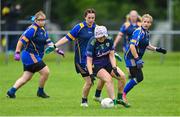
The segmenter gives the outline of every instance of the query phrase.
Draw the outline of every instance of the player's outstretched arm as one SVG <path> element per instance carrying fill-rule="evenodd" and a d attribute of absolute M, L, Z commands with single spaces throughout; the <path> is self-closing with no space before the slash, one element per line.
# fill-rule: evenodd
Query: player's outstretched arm
<path fill-rule="evenodd" d="M 45 53 L 48 54 L 50 53 L 63 44 L 69 41 L 68 40 L 65 36 L 57 42 L 55 43 L 57 44 L 52 44 L 45 49 Z M 62 51 L 59 53 L 58 53 L 57 49 L 56 51 L 58 54 L 65 55 L 61 53 Z M 64 53 L 64 52 L 63 51 L 63 53 Z"/>
<path fill-rule="evenodd" d="M 156 47 L 150 44 L 149 45 L 148 47 L 147 45 L 147 49 L 151 50 L 152 51 L 156 51 L 160 53 L 166 54 L 167 52 L 167 50 L 163 48 L 159 47 Z"/>
<path fill-rule="evenodd" d="M 167 53 L 167 50 L 163 48 L 159 47 L 157 47 L 156 50 L 158 52 L 165 54 Z"/>
<path fill-rule="evenodd" d="M 65 35 L 64 37 L 60 39 L 60 40 L 56 42 L 55 46 L 58 47 L 68 42 L 69 41 L 66 37 Z"/>

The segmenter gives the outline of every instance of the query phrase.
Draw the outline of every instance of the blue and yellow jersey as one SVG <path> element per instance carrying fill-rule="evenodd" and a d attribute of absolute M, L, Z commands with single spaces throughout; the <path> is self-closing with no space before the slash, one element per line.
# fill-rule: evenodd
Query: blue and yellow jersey
<path fill-rule="evenodd" d="M 127 49 L 126 47 L 125 58 L 126 64 L 127 66 L 131 66 L 131 63 L 128 63 L 128 61 L 131 62 L 129 61 L 133 62 L 132 59 L 134 59 L 134 58 L 130 50 L 130 46 L 131 44 L 135 45 L 136 50 L 139 57 L 140 58 L 142 58 L 145 52 L 146 48 L 149 44 L 149 40 L 150 36 L 148 30 L 143 29 L 143 27 L 140 27 L 136 29 L 133 33 L 132 38 L 129 43 Z"/>
<path fill-rule="evenodd" d="M 110 63 L 109 56 L 110 51 L 114 50 L 113 43 L 113 42 L 112 38 L 108 37 L 104 42 L 101 42 L 97 41 L 93 36 L 89 42 L 88 42 L 86 54 L 88 54 L 86 55 L 93 58 L 93 64 L 96 65 L 105 65 Z"/>
<path fill-rule="evenodd" d="M 75 63 L 84 64 L 86 64 L 86 50 L 87 44 L 91 37 L 94 36 L 94 31 L 96 24 L 93 24 L 92 27 L 89 27 L 85 21 L 83 22 L 82 22 L 74 26 L 72 30 L 66 35 L 66 38 L 70 41 L 75 41 Z"/>
<path fill-rule="evenodd" d="M 39 62 L 43 58 L 45 46 L 46 44 L 51 43 L 51 41 L 48 36 L 48 34 L 44 27 L 40 27 L 36 24 L 35 23 L 33 24 L 27 28 L 21 36 L 19 40 L 23 43 L 24 47 L 22 53 L 22 62 L 26 65 L 28 65 Z"/>
<path fill-rule="evenodd" d="M 141 22 L 137 22 L 136 24 L 131 23 L 130 21 L 126 21 L 120 28 L 120 33 L 121 31 L 124 35 L 123 46 L 124 44 L 124 46 L 129 43 L 129 42 L 132 37 L 132 35 L 135 30 L 136 29 L 141 26 Z"/>

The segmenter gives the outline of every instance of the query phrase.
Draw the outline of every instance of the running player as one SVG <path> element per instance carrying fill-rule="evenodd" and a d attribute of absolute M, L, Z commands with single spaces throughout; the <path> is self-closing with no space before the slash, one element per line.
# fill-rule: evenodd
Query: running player
<path fill-rule="evenodd" d="M 116 100 L 114 94 L 114 90 L 112 77 L 116 78 L 118 81 L 119 82 L 123 82 L 124 86 L 125 84 L 125 75 L 121 69 L 116 66 L 116 62 L 114 54 L 114 50 L 113 43 L 112 39 L 109 37 L 108 36 L 106 27 L 102 26 L 96 26 L 95 31 L 95 35 L 89 42 L 87 48 L 87 66 L 92 82 L 95 80 L 95 76 L 97 76 L 99 78 L 103 85 L 102 84 L 102 88 L 105 82 L 105 84 L 109 97 L 114 100 L 115 105 L 116 104 Z M 123 88 L 124 87 L 120 88 L 123 89 Z M 97 95 L 96 97 L 98 97 Z M 119 91 L 119 88 L 118 89 Z"/>
<path fill-rule="evenodd" d="M 136 29 L 133 33 L 132 38 L 129 43 L 127 48 L 126 49 L 125 56 L 124 56 L 126 64 L 127 67 L 129 68 L 131 76 L 132 76 L 130 80 L 126 85 L 123 92 L 123 99 L 127 104 L 128 102 L 126 96 L 129 91 L 133 89 L 132 88 L 143 80 L 143 74 L 142 70 L 143 64 L 142 58 L 144 54 L 146 49 L 148 49 L 152 51 L 156 51 L 161 53 L 166 54 L 167 51 L 164 49 L 160 47 L 156 47 L 151 45 L 149 41 L 150 36 L 149 33 L 148 29 L 149 29 L 153 21 L 153 17 L 148 14 L 146 14 L 142 16 L 142 26 Z"/>
<path fill-rule="evenodd" d="M 33 24 L 29 26 L 21 36 L 17 44 L 14 59 L 19 62 L 20 58 L 22 59 L 22 61 L 24 69 L 23 75 L 17 80 L 13 86 L 13 87 L 8 90 L 7 95 L 10 98 L 16 98 L 16 96 L 15 94 L 18 89 L 25 84 L 31 79 L 35 72 L 39 72 L 40 76 L 39 87 L 37 92 L 37 96 L 40 97 L 45 98 L 49 98 L 49 97 L 44 91 L 44 87 L 49 75 L 49 69 L 43 61 L 42 59 L 44 54 L 44 49 L 45 45 L 54 45 L 48 36 L 47 30 L 46 32 L 44 25 L 45 26 L 46 15 L 41 11 L 38 11 L 32 19 L 33 20 Z M 21 50 L 24 45 L 24 47 L 22 51 L 22 54 L 21 51 Z M 21 57 L 20 56 L 20 52 L 21 53 Z M 56 51 L 59 52 L 59 50 Z"/>
<path fill-rule="evenodd" d="M 76 72 L 81 74 L 81 75 L 85 81 L 83 88 L 82 95 L 82 99 L 81 106 L 84 107 L 88 107 L 88 96 L 92 83 L 91 84 L 91 79 L 89 76 L 89 74 L 86 67 L 86 53 L 85 55 L 87 44 L 88 42 L 91 37 L 94 36 L 94 30 L 96 26 L 95 21 L 95 17 L 96 13 L 94 9 L 90 8 L 85 10 L 84 15 L 85 21 L 79 23 L 73 27 L 69 33 L 57 42 L 54 46 L 50 47 L 47 48 L 46 51 L 47 54 L 54 50 L 57 47 L 61 46 L 61 45 L 70 41 L 75 41 L 75 56 L 74 60 L 76 71 Z"/>
<path fill-rule="evenodd" d="M 132 34 L 136 28 L 137 29 L 140 25 L 141 27 L 141 17 L 139 16 L 137 11 L 135 10 L 131 10 L 129 14 L 127 15 L 127 19 L 125 23 L 121 26 L 120 30 L 114 42 L 114 45 L 115 49 L 118 43 L 122 38 L 124 39 L 123 41 L 123 50 L 125 53 L 125 49 L 129 42 L 132 36 Z M 124 38 L 122 37 L 124 36 Z"/>

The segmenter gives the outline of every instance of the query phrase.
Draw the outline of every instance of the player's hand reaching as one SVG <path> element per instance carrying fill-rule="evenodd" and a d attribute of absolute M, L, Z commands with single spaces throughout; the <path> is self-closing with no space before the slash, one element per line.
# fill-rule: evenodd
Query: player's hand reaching
<path fill-rule="evenodd" d="M 57 54 L 62 55 L 64 58 L 64 51 L 60 49 L 58 49 L 56 50 Z"/>
<path fill-rule="evenodd" d="M 156 50 L 158 52 L 165 54 L 167 53 L 167 50 L 163 48 L 159 47 L 157 47 Z"/>
<path fill-rule="evenodd" d="M 116 77 L 120 77 L 120 75 L 117 70 L 117 67 L 115 67 L 114 66 L 113 71 L 116 76 Z"/>
<path fill-rule="evenodd" d="M 49 46 L 45 49 L 45 53 L 48 54 L 55 50 L 56 46 L 54 44 L 53 46 Z"/>
<path fill-rule="evenodd" d="M 94 85 L 94 80 L 96 80 L 95 75 L 94 74 L 90 74 L 90 78 L 91 78 L 92 85 Z"/>
<path fill-rule="evenodd" d="M 14 56 L 14 60 L 19 61 L 20 61 L 20 52 L 15 52 Z"/>
<path fill-rule="evenodd" d="M 144 62 L 142 60 L 142 58 L 141 60 L 138 56 L 138 58 L 135 58 L 135 63 L 136 61 L 137 68 L 143 68 L 143 66 Z"/>

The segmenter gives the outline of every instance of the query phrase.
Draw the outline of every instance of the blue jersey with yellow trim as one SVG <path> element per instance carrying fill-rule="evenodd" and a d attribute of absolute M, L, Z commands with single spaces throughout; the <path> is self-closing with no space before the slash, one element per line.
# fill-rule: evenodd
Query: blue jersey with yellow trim
<path fill-rule="evenodd" d="M 43 58 L 45 46 L 46 44 L 51 43 L 51 41 L 48 36 L 48 34 L 44 27 L 40 27 L 35 23 L 33 24 L 27 28 L 23 34 L 21 35 L 20 40 L 23 43 L 24 47 L 22 53 L 22 61 L 25 65 L 29 65 L 39 62 Z"/>
<path fill-rule="evenodd" d="M 126 65 L 129 66 L 135 66 L 133 65 L 134 63 L 134 58 L 130 50 L 130 46 L 131 44 L 135 45 L 136 50 L 138 55 L 140 59 L 142 58 L 145 52 L 146 48 L 149 44 L 149 40 L 150 36 L 148 30 L 143 29 L 143 27 L 140 27 L 138 28 L 133 32 L 132 39 L 131 39 L 129 44 L 128 45 L 126 49 L 125 56 Z"/>
<path fill-rule="evenodd" d="M 129 42 L 132 37 L 132 35 L 136 28 L 137 29 L 140 25 L 141 27 L 141 23 L 139 22 L 138 22 L 135 24 L 131 23 L 130 21 L 126 21 L 120 28 L 120 33 L 121 31 L 124 35 L 123 46 L 126 46 Z"/>
<path fill-rule="evenodd" d="M 103 41 L 105 42 L 100 42 L 95 39 L 97 38 L 92 37 L 88 43 L 87 47 L 87 51 L 86 52 L 87 56 L 92 57 L 93 59 L 93 64 L 96 65 L 106 65 L 110 63 L 109 56 L 110 51 L 114 50 L 113 43 L 113 42 L 112 38 L 108 37 L 108 38 Z"/>
<path fill-rule="evenodd" d="M 94 36 L 94 31 L 96 24 L 93 24 L 92 27 L 89 27 L 85 21 L 80 23 L 75 26 L 74 27 L 66 36 L 67 39 L 71 41 L 74 40 L 75 40 L 75 63 L 86 64 L 86 50 L 87 44 L 91 37 Z"/>

